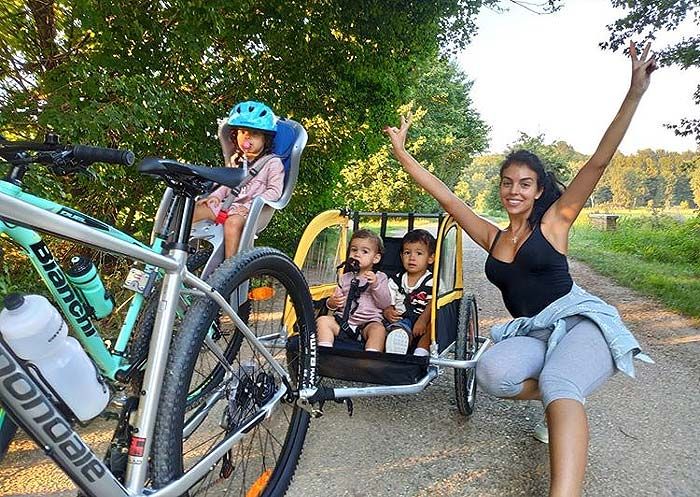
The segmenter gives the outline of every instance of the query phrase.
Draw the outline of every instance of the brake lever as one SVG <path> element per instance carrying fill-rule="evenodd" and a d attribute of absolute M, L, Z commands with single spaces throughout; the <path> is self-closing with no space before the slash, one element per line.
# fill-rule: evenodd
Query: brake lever
<path fill-rule="evenodd" d="M 47 162 L 51 171 L 55 174 L 61 176 L 65 176 L 76 173 L 85 173 L 90 179 L 96 179 L 97 177 L 94 172 L 90 171 L 87 169 L 90 164 L 83 163 L 74 159 L 69 151 L 62 151 L 50 153 Z"/>

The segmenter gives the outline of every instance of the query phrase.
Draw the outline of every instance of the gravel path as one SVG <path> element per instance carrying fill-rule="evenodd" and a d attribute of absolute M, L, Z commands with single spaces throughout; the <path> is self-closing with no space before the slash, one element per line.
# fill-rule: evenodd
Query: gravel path
<path fill-rule="evenodd" d="M 354 496 L 390 497 L 515 496 L 542 496 L 547 494 L 548 455 L 546 446 L 532 439 L 531 430 L 541 413 L 536 403 L 503 401 L 479 392 L 476 414 L 467 419 L 458 414 L 454 401 L 452 374 L 448 371 L 420 395 L 355 400 L 355 415 L 349 418 L 341 405 L 327 405 L 325 416 L 312 424 L 295 479 L 287 495 L 291 497 Z M 637 380 L 617 375 L 586 403 L 591 427 L 591 440 L 585 491 L 587 497 L 697 497 L 700 493 L 700 424 L 696 422 L 700 407 L 700 324 L 669 311 L 659 304 L 615 284 L 581 264 L 572 261 L 572 273 L 578 284 L 615 305 L 657 365 L 648 366 L 637 361 Z M 69 481 L 24 437 L 15 440 L 0 470 L 0 496 L 18 495 L 62 497 L 75 494 Z M 499 293 L 483 276 L 484 253 L 473 244 L 465 248 L 465 274 L 472 276 L 466 286 L 478 296 L 481 330 L 485 334 L 491 325 L 507 318 Z M 96 427 L 87 427 L 86 439 L 103 445 L 110 436 Z"/>

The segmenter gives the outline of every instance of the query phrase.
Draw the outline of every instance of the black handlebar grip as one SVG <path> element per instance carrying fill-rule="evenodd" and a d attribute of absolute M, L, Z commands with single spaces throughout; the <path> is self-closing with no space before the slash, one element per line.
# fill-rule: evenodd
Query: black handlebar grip
<path fill-rule="evenodd" d="M 73 155 L 77 160 L 89 163 L 99 162 L 106 163 L 127 165 L 131 165 L 134 163 L 135 157 L 132 151 L 97 147 L 93 147 L 80 145 L 73 146 Z"/>

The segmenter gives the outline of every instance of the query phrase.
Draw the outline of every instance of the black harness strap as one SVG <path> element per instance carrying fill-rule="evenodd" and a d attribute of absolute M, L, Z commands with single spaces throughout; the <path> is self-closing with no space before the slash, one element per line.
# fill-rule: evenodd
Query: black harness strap
<path fill-rule="evenodd" d="M 336 321 L 339 325 L 342 333 L 354 340 L 357 340 L 362 328 L 358 326 L 354 331 L 348 323 L 351 314 L 354 313 L 359 305 L 359 299 L 362 293 L 369 287 L 369 282 L 362 286 L 359 285 L 359 278 L 355 275 L 353 275 L 343 311 L 342 316 L 339 316 L 336 312 L 334 315 Z M 343 262 L 337 269 L 347 266 L 347 262 Z"/>
<path fill-rule="evenodd" d="M 221 206 L 221 210 L 228 212 L 235 199 L 239 196 L 244 187 L 256 176 L 261 172 L 261 171 L 272 159 L 281 157 L 275 154 L 268 154 L 257 160 L 253 166 L 249 168 L 247 176 L 241 181 L 237 187 L 231 189 L 231 191 L 224 201 Z"/>

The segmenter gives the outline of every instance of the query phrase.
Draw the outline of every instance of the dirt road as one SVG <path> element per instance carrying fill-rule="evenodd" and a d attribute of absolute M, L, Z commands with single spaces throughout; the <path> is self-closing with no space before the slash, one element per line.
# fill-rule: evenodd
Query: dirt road
<path fill-rule="evenodd" d="M 454 404 L 452 376 L 449 371 L 421 394 L 413 396 L 355 400 L 355 415 L 350 419 L 340 405 L 328 405 L 325 416 L 313 422 L 289 497 L 355 496 L 398 497 L 445 497 L 468 496 L 499 497 L 547 495 L 548 449 L 531 437 L 532 428 L 541 412 L 535 403 L 501 401 L 479 392 L 476 412 L 470 419 L 460 416 Z M 637 380 L 617 375 L 586 403 L 592 435 L 585 489 L 587 497 L 697 497 L 700 493 L 700 371 L 700 323 L 672 313 L 651 300 L 619 286 L 574 261 L 571 272 L 578 284 L 615 305 L 656 364 L 650 366 L 637 362 Z M 18 438 L 0 469 L 0 495 L 62 496 L 75 495 L 69 481 L 26 438 Z M 478 297 L 482 332 L 507 317 L 499 295 L 483 276 L 484 253 L 473 245 L 465 249 L 465 273 L 472 276 L 467 285 Z M 93 442 L 106 441 L 109 436 L 98 429 L 86 432 Z"/>

